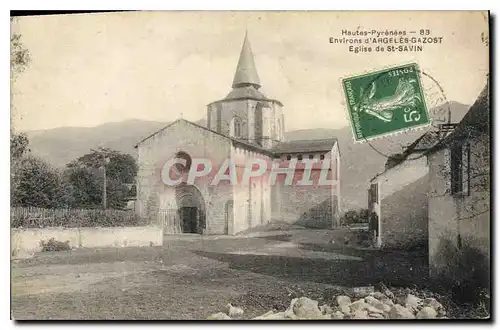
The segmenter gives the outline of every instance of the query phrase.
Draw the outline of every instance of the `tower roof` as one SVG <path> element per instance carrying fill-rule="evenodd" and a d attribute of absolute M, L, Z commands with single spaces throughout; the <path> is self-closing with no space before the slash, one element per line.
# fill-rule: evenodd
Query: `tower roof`
<path fill-rule="evenodd" d="M 255 65 L 254 58 L 248 38 L 247 32 L 245 36 L 240 55 L 235 74 L 232 86 L 234 88 L 252 85 L 257 89 L 261 86 L 260 81 Z"/>

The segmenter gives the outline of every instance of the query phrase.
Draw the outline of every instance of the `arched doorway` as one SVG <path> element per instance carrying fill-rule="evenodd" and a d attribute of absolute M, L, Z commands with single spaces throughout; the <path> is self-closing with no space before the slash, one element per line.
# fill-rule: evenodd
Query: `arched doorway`
<path fill-rule="evenodd" d="M 194 185 L 188 185 L 184 183 L 175 187 L 175 195 L 177 207 L 177 211 L 180 222 L 180 228 L 182 233 L 195 233 L 202 234 L 206 226 L 205 216 L 206 216 L 205 202 L 201 193 Z"/>
<path fill-rule="evenodd" d="M 226 204 L 225 209 L 225 219 L 224 234 L 228 234 L 233 231 L 234 209 L 234 205 L 233 200 L 229 200 Z"/>

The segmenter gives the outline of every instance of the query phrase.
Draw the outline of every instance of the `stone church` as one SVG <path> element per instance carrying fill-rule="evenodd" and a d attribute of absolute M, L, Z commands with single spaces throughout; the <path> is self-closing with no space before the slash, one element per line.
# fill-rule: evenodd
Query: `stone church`
<path fill-rule="evenodd" d="M 333 137 L 329 139 L 284 141 L 285 111 L 281 102 L 265 96 L 260 90 L 261 84 L 248 38 L 245 36 L 231 89 L 225 98 L 207 105 L 207 127 L 183 119 L 179 119 L 136 144 L 138 165 L 136 213 L 139 217 L 148 219 L 151 223 L 163 226 L 165 234 L 186 233 L 213 234 L 233 234 L 271 222 L 285 222 L 320 228 L 331 228 L 339 225 L 339 210 L 340 190 L 339 177 L 340 155 L 337 140 Z M 173 171 L 181 177 L 190 171 L 193 160 L 202 158 L 210 160 L 214 172 L 229 161 L 240 175 L 249 159 L 258 159 L 277 168 L 281 169 L 274 183 L 263 176 L 250 178 L 247 183 L 229 184 L 223 181 L 216 185 L 202 178 L 190 183 L 185 180 L 175 185 L 167 185 L 163 179 L 165 164 L 171 159 L 183 159 L 184 163 L 173 166 Z M 317 180 L 308 185 L 298 185 L 294 178 L 287 183 L 287 169 L 291 163 L 297 164 L 291 175 L 295 178 L 307 172 L 306 162 L 322 163 L 321 169 L 326 169 L 330 184 L 319 184 Z M 319 166 L 311 166 L 311 178 L 320 172 Z"/>

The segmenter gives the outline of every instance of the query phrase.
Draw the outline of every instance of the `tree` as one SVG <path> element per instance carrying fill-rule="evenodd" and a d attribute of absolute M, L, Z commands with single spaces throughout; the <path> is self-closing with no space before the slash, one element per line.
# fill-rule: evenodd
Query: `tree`
<path fill-rule="evenodd" d="M 134 183 L 138 168 L 134 158 L 130 155 L 121 153 L 115 150 L 104 148 L 100 148 L 80 157 L 67 165 L 67 175 L 73 188 L 73 196 L 75 207 L 99 207 L 102 203 L 103 198 L 104 172 L 105 170 L 106 190 L 106 205 L 112 208 L 123 208 L 126 204 L 126 199 L 129 195 L 129 189 L 127 184 Z"/>
<path fill-rule="evenodd" d="M 19 185 L 19 181 L 20 179 L 18 175 L 18 168 L 23 158 L 29 151 L 28 144 L 29 146 L 29 141 L 25 133 L 19 134 L 11 134 L 10 145 L 11 161 L 10 165 L 11 185 L 11 194 L 14 194 Z"/>
<path fill-rule="evenodd" d="M 10 142 L 11 158 L 12 159 L 18 159 L 25 155 L 25 154 L 31 150 L 28 148 L 29 144 L 29 140 L 26 134 L 27 133 L 21 133 L 19 134 L 11 134 Z"/>
<path fill-rule="evenodd" d="M 12 79 L 14 79 L 27 68 L 31 60 L 31 57 L 29 52 L 25 47 L 21 40 L 21 35 L 15 33 L 11 35 L 10 42 L 11 47 L 10 52 L 11 76 Z M 15 22 L 12 17 L 11 19 L 11 24 Z"/>
<path fill-rule="evenodd" d="M 118 151 L 107 148 L 100 148 L 96 150 L 91 150 L 90 153 L 80 157 L 76 160 L 67 165 L 68 167 L 81 166 L 88 168 L 98 169 L 105 165 L 106 165 L 106 174 L 108 178 L 117 180 L 123 183 L 134 183 L 138 168 L 134 158 L 131 155 L 122 153 Z M 110 161 L 105 164 L 103 162 L 103 155 Z"/>
<path fill-rule="evenodd" d="M 15 189 L 11 190 L 11 204 L 14 206 L 29 206 L 45 208 L 55 208 L 68 207 L 71 203 L 70 197 L 71 195 L 71 187 L 65 183 L 63 175 L 56 169 L 48 163 L 40 158 L 29 155 L 21 158 L 18 162 L 17 166 L 14 168 L 16 181 Z"/>
<path fill-rule="evenodd" d="M 11 178 L 11 197 L 16 194 L 20 181 L 20 179 L 17 175 L 17 167 L 20 166 L 20 162 L 25 155 L 30 151 L 28 147 L 29 143 L 28 137 L 25 133 L 15 134 L 12 130 L 10 143 L 11 149 L 11 162 L 10 166 Z M 24 46 L 21 41 L 21 35 L 17 34 L 13 34 L 10 39 L 11 47 L 10 53 L 11 75 L 11 83 L 15 81 L 19 74 L 25 70 L 29 64 L 30 60 L 30 55 L 28 50 Z M 11 17 L 11 23 L 14 21 Z M 11 93 L 11 99 L 13 99 L 12 95 Z M 11 92 L 12 94 L 12 87 Z"/>
<path fill-rule="evenodd" d="M 137 174 L 138 167 L 134 158 L 130 155 L 117 152 L 112 152 L 108 154 L 110 158 L 110 162 L 107 166 L 107 174 L 110 178 L 115 179 L 122 183 L 131 184 L 135 182 L 135 178 Z"/>
<path fill-rule="evenodd" d="M 72 188 L 71 193 L 72 205 L 70 206 L 77 208 L 96 208 L 100 207 L 102 194 L 101 195 L 102 185 L 98 170 L 86 168 L 84 167 L 72 166 L 66 169 L 65 174 L 65 178 Z"/>

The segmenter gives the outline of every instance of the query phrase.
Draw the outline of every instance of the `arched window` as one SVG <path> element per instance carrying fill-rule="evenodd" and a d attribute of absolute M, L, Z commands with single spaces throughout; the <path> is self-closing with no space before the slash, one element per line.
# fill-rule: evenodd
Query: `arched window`
<path fill-rule="evenodd" d="M 276 136 L 279 141 L 281 138 L 281 121 L 278 119 L 276 123 Z"/>
<path fill-rule="evenodd" d="M 178 151 L 180 152 L 176 153 L 175 158 L 178 158 L 186 161 L 185 166 L 179 163 L 176 163 L 175 166 L 176 171 L 180 174 L 181 173 L 189 172 L 191 166 L 192 160 L 190 156 L 190 155 L 183 151 Z"/>
<path fill-rule="evenodd" d="M 241 121 L 238 117 L 234 117 L 233 119 L 233 123 L 232 136 L 235 137 L 241 137 L 241 129 L 242 129 L 241 125 Z"/>

